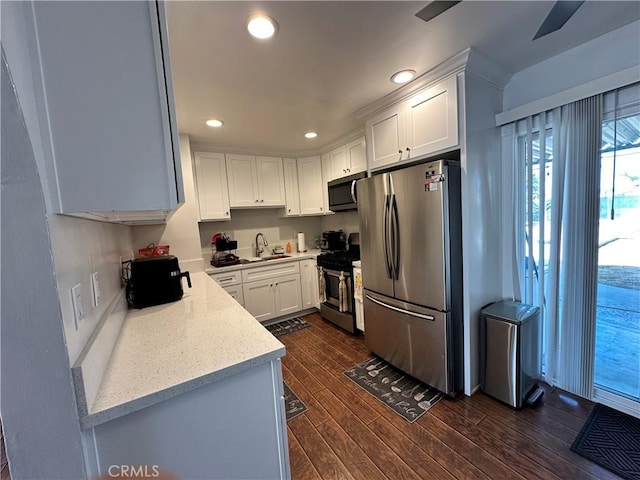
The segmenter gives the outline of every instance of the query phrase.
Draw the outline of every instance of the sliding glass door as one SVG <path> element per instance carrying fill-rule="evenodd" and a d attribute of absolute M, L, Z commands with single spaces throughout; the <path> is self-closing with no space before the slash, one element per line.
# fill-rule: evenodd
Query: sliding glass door
<path fill-rule="evenodd" d="M 634 403 L 640 401 L 640 115 L 636 114 L 603 122 L 602 131 L 602 148 L 600 172 L 600 205 L 596 326 L 594 385 L 594 396 L 632 408 L 640 409 L 640 405 Z"/>

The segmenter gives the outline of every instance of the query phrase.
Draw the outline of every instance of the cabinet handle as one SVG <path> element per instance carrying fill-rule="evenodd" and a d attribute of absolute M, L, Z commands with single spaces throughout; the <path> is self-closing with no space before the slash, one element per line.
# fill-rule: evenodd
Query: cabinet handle
<path fill-rule="evenodd" d="M 350 173 L 350 169 L 348 167 L 347 169 L 347 173 Z"/>
<path fill-rule="evenodd" d="M 227 215 L 228 217 L 229 213 L 228 211 L 224 213 L 226 214 L 224 215 Z"/>
<path fill-rule="evenodd" d="M 289 214 L 291 211 L 291 209 L 288 209 Z"/>
<path fill-rule="evenodd" d="M 320 211 L 324 210 L 323 209 L 323 207 L 320 207 Z"/>
<path fill-rule="evenodd" d="M 256 198 L 255 203 L 258 203 L 260 201 L 257 199 Z"/>
<path fill-rule="evenodd" d="M 264 199 L 262 199 L 261 198 L 260 203 L 263 203 L 264 201 Z"/>
<path fill-rule="evenodd" d="M 278 284 L 278 283 L 275 284 L 277 288 Z"/>
<path fill-rule="evenodd" d="M 402 154 L 403 153 L 401 149 L 399 149 L 398 152 L 400 154 Z"/>

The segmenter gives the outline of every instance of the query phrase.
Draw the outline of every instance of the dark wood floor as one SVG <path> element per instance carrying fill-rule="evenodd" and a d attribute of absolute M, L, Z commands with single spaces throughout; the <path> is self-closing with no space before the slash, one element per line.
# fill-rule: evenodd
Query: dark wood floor
<path fill-rule="evenodd" d="M 279 338 L 288 348 L 283 361 L 283 379 L 309 408 L 305 413 L 288 422 L 291 471 L 293 479 L 454 479 L 615 479 L 619 477 L 571 452 L 569 448 L 594 404 L 561 391 L 546 389 L 541 406 L 516 412 L 480 393 L 454 400 L 443 399 L 412 425 L 343 376 L 344 370 L 371 357 L 361 337 L 352 337 L 323 320 L 315 313 L 304 318 L 313 326 Z"/>

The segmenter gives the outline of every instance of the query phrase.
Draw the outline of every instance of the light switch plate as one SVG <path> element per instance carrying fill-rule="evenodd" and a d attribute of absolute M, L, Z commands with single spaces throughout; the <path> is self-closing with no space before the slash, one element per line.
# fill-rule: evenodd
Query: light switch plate
<path fill-rule="evenodd" d="M 84 312 L 82 304 L 81 291 L 81 284 L 78 284 L 70 289 L 70 292 L 73 310 L 75 326 L 76 330 L 78 329 L 81 321 L 84 320 Z"/>
<path fill-rule="evenodd" d="M 99 276 L 98 272 L 91 273 L 92 297 L 93 303 L 93 307 L 97 307 L 99 305 L 101 296 L 99 284 Z"/>

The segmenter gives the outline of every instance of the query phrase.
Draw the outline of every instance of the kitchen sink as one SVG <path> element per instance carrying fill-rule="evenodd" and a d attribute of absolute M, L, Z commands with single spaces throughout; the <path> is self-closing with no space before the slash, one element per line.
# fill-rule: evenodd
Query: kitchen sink
<path fill-rule="evenodd" d="M 240 258 L 240 264 L 245 264 L 262 262 L 280 259 L 289 258 L 291 257 L 291 255 L 281 254 L 272 255 L 263 257 Z"/>
<path fill-rule="evenodd" d="M 272 260 L 287 258 L 290 258 L 291 256 L 292 255 L 281 254 L 277 254 L 275 255 L 274 255 L 263 257 L 262 258 L 267 261 Z"/>

